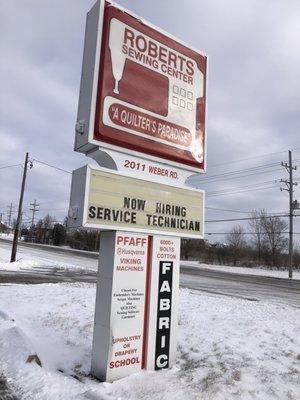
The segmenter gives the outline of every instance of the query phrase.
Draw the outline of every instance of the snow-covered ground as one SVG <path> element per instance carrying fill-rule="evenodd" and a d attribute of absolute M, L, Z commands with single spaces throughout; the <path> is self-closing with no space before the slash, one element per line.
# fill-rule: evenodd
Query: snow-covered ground
<path fill-rule="evenodd" d="M 18 246 L 16 263 L 9 263 L 11 252 L 10 246 L 3 246 L 0 241 L 0 270 L 7 271 L 33 271 L 40 272 L 44 269 L 46 270 L 50 268 L 54 271 L 73 271 L 75 268 L 77 272 L 82 271 L 82 272 L 91 271 L 97 271 L 98 267 L 98 263 L 97 259 L 90 259 L 74 255 L 57 253 L 50 251 Z"/>
<path fill-rule="evenodd" d="M 212 296 L 186 289 L 180 291 L 179 338 L 176 365 L 171 369 L 158 372 L 142 372 L 109 384 L 96 381 L 89 377 L 95 296 L 95 284 L 65 284 L 13 285 L 0 285 L 0 372 L 6 376 L 10 385 L 22 400 L 65 400 L 81 399 L 102 400 L 229 400 L 233 399 L 244 400 L 296 400 L 300 399 L 300 309 L 268 302 L 254 302 L 226 297 Z M 28 355 L 37 353 L 42 363 L 42 368 L 34 363 L 26 363 Z"/>
<path fill-rule="evenodd" d="M 288 278 L 288 270 L 280 270 L 272 269 L 264 267 L 256 268 L 238 267 L 222 265 L 206 264 L 193 261 L 182 261 L 182 265 L 183 264 L 200 268 L 215 270 L 232 273 L 243 274 L 253 275 L 266 276 L 281 278 Z M 300 279 L 300 271 L 296 269 L 293 273 L 293 278 Z"/>

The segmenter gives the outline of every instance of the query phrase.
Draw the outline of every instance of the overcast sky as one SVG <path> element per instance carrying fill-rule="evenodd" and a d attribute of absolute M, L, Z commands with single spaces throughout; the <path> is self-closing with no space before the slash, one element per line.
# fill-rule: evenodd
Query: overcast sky
<path fill-rule="evenodd" d="M 150 0 L 119 0 L 120 4 L 207 54 L 209 58 L 207 131 L 207 174 L 192 182 L 207 191 L 206 216 L 207 220 L 248 217 L 239 212 L 265 208 L 269 212 L 286 212 L 288 208 L 288 194 L 280 191 L 280 184 L 274 182 L 288 176 L 279 163 L 287 160 L 287 150 L 292 148 L 296 166 L 300 164 L 300 0 Z M 71 171 L 89 162 L 83 155 L 73 152 L 74 136 L 84 37 L 85 15 L 95 1 L 88 0 L 0 0 L 0 47 L 1 51 L 0 130 L 0 167 L 23 162 L 27 150 L 30 157 Z M 29 171 L 24 202 L 25 220 L 30 218 L 29 203 L 36 199 L 40 205 L 39 218 L 49 212 L 61 221 L 67 213 L 71 175 L 34 162 L 33 168 Z M 0 212 L 6 220 L 8 206 L 11 202 L 17 210 L 22 167 L 0 168 Z M 206 223 L 206 232 L 227 232 L 238 222 Z M 214 178 L 213 176 L 233 171 L 238 171 L 261 166 L 262 168 Z M 294 231 L 300 232 L 299 217 Z M 300 201 L 299 185 L 294 192 Z M 217 234 L 208 238 L 213 241 L 219 239 Z M 294 176 L 300 181 L 299 167 Z M 219 211 L 211 208 L 216 208 L 233 211 Z"/>

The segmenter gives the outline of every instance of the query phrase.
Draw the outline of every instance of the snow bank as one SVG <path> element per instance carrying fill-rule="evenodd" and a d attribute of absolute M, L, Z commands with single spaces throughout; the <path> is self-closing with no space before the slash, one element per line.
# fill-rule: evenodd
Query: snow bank
<path fill-rule="evenodd" d="M 35 273 L 40 273 L 47 272 L 50 270 L 54 272 L 68 272 L 76 270 L 78 272 L 96 272 L 98 268 L 98 260 L 94 259 L 88 259 L 67 253 L 65 254 L 49 252 L 47 250 L 43 250 L 18 246 L 17 261 L 13 263 L 8 262 L 10 259 L 11 252 L 10 248 L 1 248 L 1 241 L 0 244 L 0 270 L 5 271 L 16 271 L 18 272 L 23 271 Z"/>
<path fill-rule="evenodd" d="M 0 234 L 0 238 L 3 238 L 9 240 L 13 240 L 14 235 L 11 233 L 3 233 L 1 232 Z"/>
<path fill-rule="evenodd" d="M 300 347 L 299 334 L 300 310 L 274 304 L 205 295 L 185 289 L 180 292 L 179 341 L 176 367 L 156 373 L 142 372 L 109 384 L 96 381 L 89 376 L 95 294 L 95 284 L 44 284 L 40 285 L 1 285 L 0 297 L 0 368 L 16 391 L 23 399 L 40 400 L 68 400 L 79 399 L 106 400 L 160 400 L 222 400 L 227 399 L 250 400 L 299 400 L 300 387 L 299 374 Z M 43 367 L 25 362 L 28 355 L 36 352 L 40 357 Z"/>

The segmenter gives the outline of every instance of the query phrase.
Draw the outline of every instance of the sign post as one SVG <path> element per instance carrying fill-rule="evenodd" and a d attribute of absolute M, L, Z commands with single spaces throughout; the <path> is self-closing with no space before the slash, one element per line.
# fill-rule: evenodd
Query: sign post
<path fill-rule="evenodd" d="M 207 56 L 114 3 L 98 0 L 87 15 L 80 93 L 75 134 L 75 151 L 82 152 L 97 162 L 100 167 L 88 165 L 73 171 L 68 223 L 69 228 L 99 229 L 101 233 L 92 358 L 92 372 L 95 377 L 110 382 L 141 370 L 157 370 L 173 366 L 176 357 L 180 254 L 180 237 L 200 239 L 204 237 L 204 191 L 185 187 L 186 179 L 193 174 L 205 172 L 206 137 L 205 132 Z"/>

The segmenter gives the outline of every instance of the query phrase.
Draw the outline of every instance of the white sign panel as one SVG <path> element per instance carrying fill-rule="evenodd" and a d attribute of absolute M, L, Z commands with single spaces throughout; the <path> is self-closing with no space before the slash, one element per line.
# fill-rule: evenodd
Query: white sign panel
<path fill-rule="evenodd" d="M 107 381 L 112 381 L 142 370 L 144 326 L 144 318 L 147 260 L 148 237 L 144 235 L 118 231 L 111 233 L 107 232 L 102 234 L 101 239 L 102 244 L 100 250 L 100 270 L 96 305 L 95 326 L 92 368 L 97 376 Z M 107 255 L 112 252 L 114 256 L 113 268 L 106 262 Z M 106 253 L 101 258 L 101 251 Z M 104 364 L 103 360 L 107 360 Z"/>
<path fill-rule="evenodd" d="M 137 177 L 144 180 L 178 186 L 184 186 L 187 179 L 192 176 L 190 171 L 181 168 L 177 168 L 169 165 L 149 160 L 145 158 L 137 157 L 128 154 L 107 149 L 105 152 L 99 150 L 89 153 L 89 157 L 93 158 L 100 166 L 107 167 L 108 163 L 110 168 L 115 169 L 121 173 L 130 176 Z M 109 155 L 110 159 L 107 159 Z"/>

